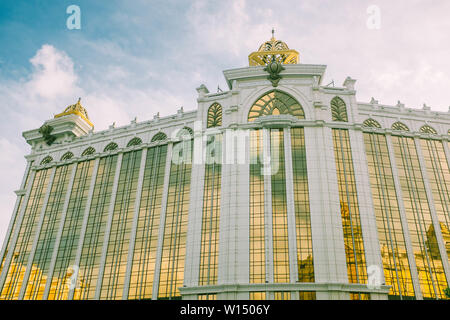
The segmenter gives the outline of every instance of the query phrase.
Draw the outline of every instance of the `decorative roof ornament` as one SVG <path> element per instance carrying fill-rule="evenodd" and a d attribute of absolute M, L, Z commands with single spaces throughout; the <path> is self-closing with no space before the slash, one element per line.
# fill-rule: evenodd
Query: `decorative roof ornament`
<path fill-rule="evenodd" d="M 94 127 L 94 126 L 89 119 L 86 109 L 80 104 L 81 98 L 79 98 L 76 104 L 71 105 L 66 108 L 63 112 L 54 116 L 54 118 L 57 118 L 72 114 L 78 115 L 79 116 L 84 120 L 91 126 Z"/>
<path fill-rule="evenodd" d="M 295 50 L 290 50 L 285 42 L 275 39 L 274 34 L 274 29 L 272 29 L 272 38 L 268 41 L 264 42 L 259 48 L 258 51 L 254 52 L 249 55 L 249 66 L 262 66 L 270 64 L 274 59 L 281 64 L 299 64 L 299 53 Z"/>
<path fill-rule="evenodd" d="M 269 74 L 268 78 L 272 83 L 273 87 L 277 87 L 279 82 L 282 77 L 278 74 L 282 71 L 285 70 L 281 63 L 276 60 L 275 56 L 272 56 L 272 62 L 268 64 L 266 68 L 264 68 L 264 71 L 267 71 Z"/>

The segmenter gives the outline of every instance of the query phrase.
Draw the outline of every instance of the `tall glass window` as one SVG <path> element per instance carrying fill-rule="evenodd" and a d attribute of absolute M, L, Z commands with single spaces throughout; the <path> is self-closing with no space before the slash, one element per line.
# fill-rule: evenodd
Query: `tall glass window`
<path fill-rule="evenodd" d="M 186 247 L 186 239 L 189 205 L 190 186 L 191 178 L 191 162 L 187 160 L 192 158 L 192 140 L 175 143 L 173 147 L 174 153 L 179 152 L 176 156 L 181 161 L 174 161 L 173 155 L 170 171 L 168 195 L 163 238 L 163 243 L 159 286 L 158 295 L 158 299 L 180 299 L 181 295 L 178 289 L 183 285 Z M 181 144 L 185 147 L 180 148 Z"/>
<path fill-rule="evenodd" d="M 12 258 L 7 271 L 3 269 L 3 272 L 7 272 L 5 281 L 3 285 L 0 298 L 3 299 L 18 299 L 19 294 L 29 257 L 35 234 L 45 195 L 46 194 L 49 182 L 51 169 L 44 169 L 36 172 L 35 176 L 25 210 L 22 222 L 18 231 L 19 231 L 18 237 L 13 250 Z"/>
<path fill-rule="evenodd" d="M 434 204 L 439 222 L 448 258 L 450 258 L 450 175 L 450 171 L 443 146 L 443 142 L 435 140 L 421 139 L 421 147 L 425 162 L 427 172 L 433 196 Z M 436 239 L 432 239 L 434 251 L 438 250 Z"/>
<path fill-rule="evenodd" d="M 95 293 L 99 272 L 100 262 L 103 245 L 104 235 L 108 218 L 108 211 L 118 156 L 115 155 L 107 157 L 101 158 L 99 162 L 98 170 L 95 182 L 90 210 L 83 242 L 82 250 L 80 259 L 78 279 L 78 285 L 80 289 L 79 294 L 73 296 L 75 300 L 84 299 L 82 300 L 95 299 Z"/>
<path fill-rule="evenodd" d="M 357 193 L 349 135 L 348 130 L 344 129 L 332 129 L 337 175 L 341 212 L 343 231 L 348 277 L 350 283 L 367 283 L 367 276 L 365 254 L 361 226 Z"/>
<path fill-rule="evenodd" d="M 201 234 L 200 268 L 199 277 L 199 285 L 211 285 L 217 283 L 218 271 L 218 255 L 219 233 L 220 204 L 221 194 L 221 150 L 222 136 L 218 134 L 209 136 L 207 140 L 206 162 L 205 169 L 203 203 L 202 229 Z"/>
<path fill-rule="evenodd" d="M 138 151 L 124 153 L 120 170 L 116 197 L 115 200 L 114 210 L 109 237 L 104 273 L 101 285 L 100 299 L 122 299 L 128 254 L 130 236 L 135 208 L 136 196 L 140 165 L 142 156 L 142 150 Z"/>
<path fill-rule="evenodd" d="M 404 236 L 391 166 L 387 144 L 385 136 L 380 134 L 364 133 L 364 137 L 372 195 L 379 239 L 385 279 L 386 285 L 392 286 L 389 293 L 391 299 L 411 299 L 415 298 L 415 294 L 411 276 L 410 268 Z"/>
<path fill-rule="evenodd" d="M 68 186 L 73 166 L 66 166 L 57 167 L 45 213 L 35 253 L 33 259 L 32 269 L 29 277 L 25 294 L 24 299 L 42 299 L 48 275 L 51 260 L 54 249 L 56 236 L 60 225 L 61 217 L 66 196 Z"/>
<path fill-rule="evenodd" d="M 397 166 L 399 171 L 399 175 L 407 219 L 410 234 L 421 288 L 424 298 L 444 298 L 444 294 L 443 290 L 447 287 L 447 283 L 439 250 L 436 250 L 435 241 L 436 237 L 433 225 L 427 197 L 415 144 L 414 139 L 407 137 L 393 136 L 392 138 Z"/>
<path fill-rule="evenodd" d="M 291 141 L 294 193 L 295 216 L 296 224 L 297 253 L 298 275 L 298 282 L 314 282 L 314 271 L 311 226 L 309 200 L 308 181 L 306 161 L 306 154 L 304 132 L 304 128 L 291 128 Z"/>
<path fill-rule="evenodd" d="M 131 272 L 130 285 L 128 296 L 129 299 L 151 299 L 153 286 L 160 221 L 161 206 L 164 180 L 165 167 L 167 151 L 167 145 L 162 145 L 148 149 L 146 162 L 144 172 L 144 177 L 141 196 L 138 221 Z"/>
<path fill-rule="evenodd" d="M 76 252 L 79 242 L 79 238 L 86 205 L 93 167 L 95 161 L 86 161 L 78 164 L 68 206 L 56 259 L 53 275 L 51 275 L 51 284 L 48 299 L 67 299 L 69 291 L 68 283 L 70 278 L 77 269 L 74 265 Z M 78 293 L 78 287 L 75 292 Z"/>

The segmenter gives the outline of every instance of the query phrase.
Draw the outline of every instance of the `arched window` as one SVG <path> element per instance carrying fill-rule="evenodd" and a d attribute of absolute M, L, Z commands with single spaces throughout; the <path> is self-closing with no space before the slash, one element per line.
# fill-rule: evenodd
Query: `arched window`
<path fill-rule="evenodd" d="M 151 140 L 151 142 L 160 141 L 166 140 L 167 139 L 167 135 L 166 134 L 162 132 L 157 132 L 159 133 L 155 134 Z"/>
<path fill-rule="evenodd" d="M 365 127 L 380 128 L 381 128 L 381 125 L 375 120 L 370 118 L 368 119 L 363 122 L 363 126 Z"/>
<path fill-rule="evenodd" d="M 46 156 L 41 162 L 40 164 L 43 165 L 43 164 L 47 164 L 53 161 L 53 158 L 50 156 Z"/>
<path fill-rule="evenodd" d="M 433 128 L 428 125 L 425 125 L 420 128 L 420 132 L 424 133 L 433 134 L 437 134 L 437 131 Z"/>
<path fill-rule="evenodd" d="M 104 151 L 107 152 L 105 151 L 110 151 L 114 150 L 118 148 L 118 145 L 116 143 L 112 142 L 110 143 L 105 147 Z"/>
<path fill-rule="evenodd" d="M 392 125 L 392 129 L 398 131 L 404 131 L 408 132 L 410 131 L 408 127 L 404 124 L 400 122 L 396 122 Z"/>
<path fill-rule="evenodd" d="M 331 103 L 332 121 L 347 122 L 348 122 L 348 119 L 346 105 L 344 101 L 339 97 L 336 97 L 331 100 Z"/>
<path fill-rule="evenodd" d="M 253 122 L 257 118 L 263 116 L 274 115 L 289 114 L 301 119 L 305 119 L 304 111 L 302 107 L 299 102 L 291 96 L 283 92 L 276 90 L 274 90 L 264 95 L 255 102 L 251 108 L 248 115 L 248 121 Z"/>
<path fill-rule="evenodd" d="M 177 134 L 177 138 L 187 138 L 185 137 L 190 136 L 190 138 L 192 138 L 194 137 L 193 130 L 191 128 L 187 127 L 183 127 L 183 128 L 179 130 Z"/>
<path fill-rule="evenodd" d="M 61 158 L 61 161 L 67 160 L 72 158 L 74 155 L 73 153 L 69 151 L 70 152 L 66 152 Z"/>
<path fill-rule="evenodd" d="M 142 142 L 142 140 L 140 138 L 136 137 L 132 139 L 128 142 L 127 147 L 140 145 Z"/>
<path fill-rule="evenodd" d="M 82 156 L 87 156 L 95 153 L 96 152 L 94 148 L 93 147 L 89 147 L 83 151 Z"/>
<path fill-rule="evenodd" d="M 222 126 L 222 107 L 219 103 L 214 103 L 209 107 L 207 115 L 207 128 L 211 128 L 215 127 Z"/>

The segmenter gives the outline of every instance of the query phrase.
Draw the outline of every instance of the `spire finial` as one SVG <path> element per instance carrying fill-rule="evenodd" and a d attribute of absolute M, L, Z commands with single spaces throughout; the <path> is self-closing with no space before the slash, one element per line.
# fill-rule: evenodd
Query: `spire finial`
<path fill-rule="evenodd" d="M 272 31 L 272 40 L 275 40 L 274 33 L 275 31 L 273 26 Z"/>
<path fill-rule="evenodd" d="M 81 100 L 81 98 L 80 96 L 77 102 L 77 104 L 80 104 Z"/>

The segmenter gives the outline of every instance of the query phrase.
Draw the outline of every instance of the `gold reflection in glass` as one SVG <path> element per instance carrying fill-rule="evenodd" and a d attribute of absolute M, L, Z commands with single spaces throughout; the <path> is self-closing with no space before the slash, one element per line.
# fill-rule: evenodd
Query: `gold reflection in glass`
<path fill-rule="evenodd" d="M 250 292 L 249 295 L 249 299 L 252 300 L 266 300 L 266 292 Z"/>
<path fill-rule="evenodd" d="M 211 285 L 217 283 L 218 269 L 218 256 L 219 234 L 220 205 L 221 191 L 221 150 L 222 136 L 218 134 L 219 135 L 209 136 L 207 140 L 207 148 L 204 183 L 203 206 L 202 224 L 201 239 L 199 275 L 199 285 Z"/>
<path fill-rule="evenodd" d="M 305 118 L 304 112 L 302 106 L 292 97 L 286 93 L 277 90 L 273 90 L 263 96 L 257 100 L 251 108 L 248 115 L 248 121 L 253 122 L 257 118 L 264 116 L 272 115 L 289 114 L 301 119 Z"/>
<path fill-rule="evenodd" d="M 344 129 L 332 129 L 336 166 L 341 212 L 346 257 L 348 278 L 350 283 L 367 283 L 367 276 L 364 247 L 361 226 L 357 193 L 349 135 L 348 130 Z"/>
<path fill-rule="evenodd" d="M 118 155 L 104 157 L 100 159 L 91 203 L 90 210 L 83 242 L 79 266 L 79 273 L 77 279 L 77 284 L 79 288 L 79 294 L 74 295 L 74 300 L 86 300 L 95 298 L 95 293 L 99 272 L 100 262 L 103 245 L 104 235 L 108 218 L 108 212 Z"/>
<path fill-rule="evenodd" d="M 450 259 L 450 171 L 443 146 L 443 142 L 435 140 L 421 139 L 420 142 L 429 180 L 434 202 L 435 208 L 448 258 Z M 429 240 L 433 251 L 438 250 L 437 244 L 437 240 L 434 238 Z"/>
<path fill-rule="evenodd" d="M 198 300 L 217 300 L 217 294 L 204 294 L 202 295 L 198 295 Z"/>
<path fill-rule="evenodd" d="M 445 298 L 443 290 L 447 287 L 447 282 L 443 267 L 440 253 L 435 245 L 436 239 L 424 183 L 421 173 L 421 170 L 414 139 L 407 137 L 393 136 L 392 138 L 397 167 L 399 172 L 399 176 L 408 225 L 417 269 L 419 276 L 420 285 L 424 298 Z"/>
<path fill-rule="evenodd" d="M 162 145 L 148 149 L 146 162 L 144 172 L 144 176 L 140 203 L 138 220 L 132 265 L 128 299 L 151 299 L 153 286 L 159 230 L 161 205 L 163 189 L 166 158 L 167 152 L 167 145 Z"/>
<path fill-rule="evenodd" d="M 3 272 L 6 272 L 6 278 L 1 291 L 0 299 L 18 299 L 30 253 L 43 203 L 45 195 L 47 191 L 49 182 L 51 169 L 44 169 L 36 172 L 31 188 L 30 195 L 27 202 L 22 222 L 18 230 L 19 234 L 13 250 L 12 258 L 9 265 Z"/>
<path fill-rule="evenodd" d="M 291 292 L 274 292 L 274 300 L 291 300 Z"/>
<path fill-rule="evenodd" d="M 137 187 L 141 160 L 142 156 L 142 150 L 135 151 L 122 154 L 123 155 L 119 177 L 113 215 L 108 243 L 105 266 L 103 277 L 101 284 L 100 299 L 122 299 L 128 254 L 130 236 L 135 208 Z"/>
<path fill-rule="evenodd" d="M 66 166 L 57 167 L 55 174 L 41 229 L 38 240 L 33 262 L 32 269 L 28 281 L 24 299 L 30 299 L 34 300 L 43 298 L 44 291 L 47 281 L 48 273 L 58 231 L 59 228 L 68 186 L 72 170 L 72 165 Z M 78 178 L 77 183 L 79 182 L 79 173 L 75 179 Z M 64 245 L 64 241 L 60 242 Z M 76 187 L 74 182 L 75 189 Z"/>
<path fill-rule="evenodd" d="M 411 275 L 410 268 L 398 204 L 387 144 L 385 136 L 380 134 L 364 133 L 364 137 L 372 195 L 375 213 L 382 260 L 386 285 L 392 286 L 389 293 L 390 298 L 397 299 L 414 299 L 415 295 Z"/>
<path fill-rule="evenodd" d="M 316 292 L 312 291 L 311 292 L 305 291 L 300 291 L 299 294 L 299 300 L 316 300 Z"/>
<path fill-rule="evenodd" d="M 299 282 L 314 282 L 314 271 L 311 228 L 310 210 L 306 160 L 306 154 L 304 132 L 304 128 L 291 128 L 291 135 L 292 163 L 293 170 L 294 196 L 296 227 L 297 249 L 298 279 Z"/>
<path fill-rule="evenodd" d="M 165 220 L 160 274 L 158 295 L 158 299 L 180 299 L 181 295 L 178 289 L 183 285 L 186 247 L 187 220 L 188 218 L 191 175 L 191 164 L 186 161 L 181 161 L 178 163 L 172 161 L 170 171 L 168 195 Z M 181 152 L 191 152 L 183 159 L 192 159 L 192 140 L 175 143 L 173 147 L 177 151 L 177 145 L 189 143 L 191 147 L 185 147 Z"/>

